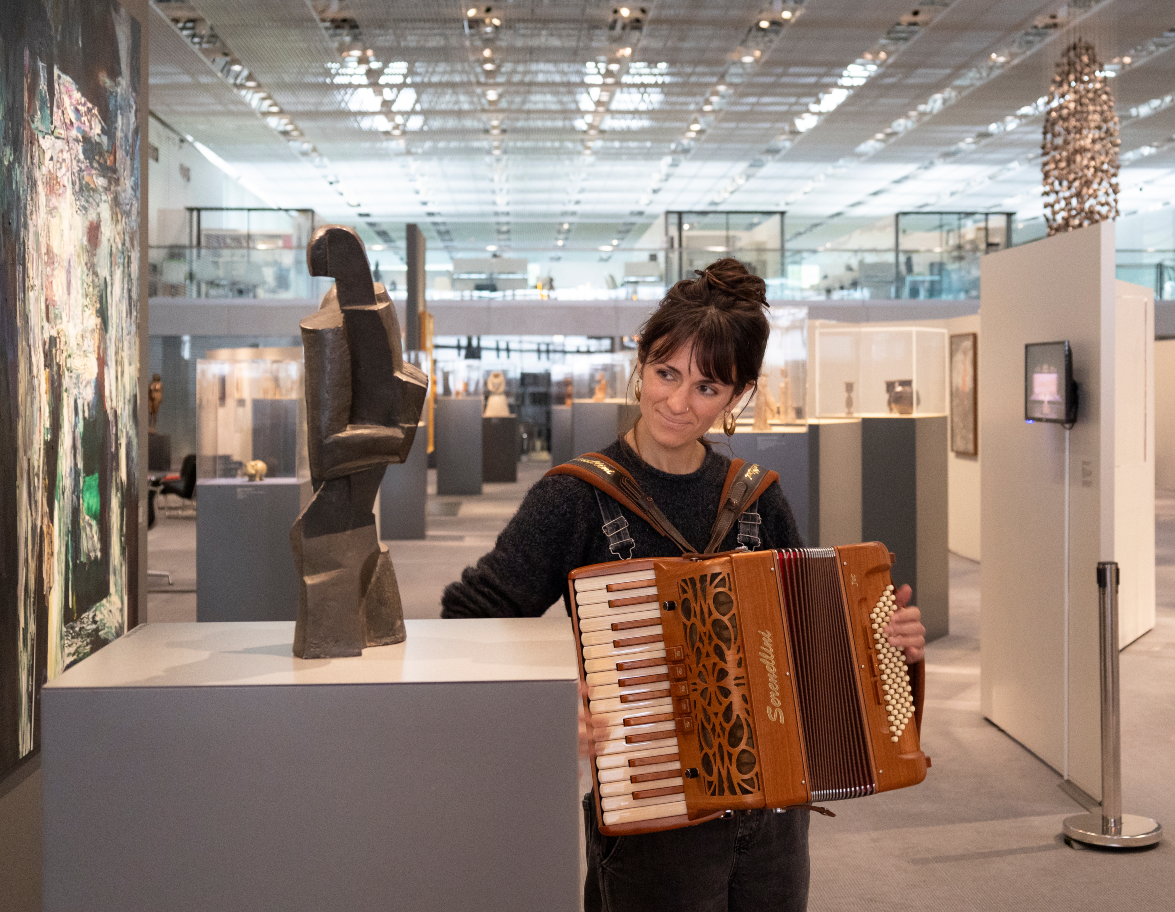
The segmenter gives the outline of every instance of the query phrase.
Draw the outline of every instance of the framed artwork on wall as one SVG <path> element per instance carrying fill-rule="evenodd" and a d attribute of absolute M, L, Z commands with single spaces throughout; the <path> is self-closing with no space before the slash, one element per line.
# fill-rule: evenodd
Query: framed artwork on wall
<path fill-rule="evenodd" d="M 978 451 L 977 412 L 977 333 L 962 333 L 950 335 L 950 396 L 951 400 L 950 443 L 952 452 L 961 455 L 976 456 Z"/>

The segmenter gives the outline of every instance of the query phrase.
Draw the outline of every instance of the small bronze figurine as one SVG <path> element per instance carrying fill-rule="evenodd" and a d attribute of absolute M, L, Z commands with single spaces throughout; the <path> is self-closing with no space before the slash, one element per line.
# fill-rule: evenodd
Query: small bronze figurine
<path fill-rule="evenodd" d="M 293 651 L 300 658 L 328 658 L 360 655 L 364 647 L 402 642 L 406 635 L 397 581 L 388 551 L 378 540 L 372 507 L 387 465 L 403 462 L 411 448 L 425 398 L 428 380 L 421 370 L 403 361 L 396 312 L 384 287 L 373 283 L 362 241 L 351 228 L 327 225 L 315 232 L 306 251 L 311 275 L 333 277 L 336 285 L 324 296 L 320 310 L 300 322 L 305 353 L 308 448 L 314 496 L 289 533 L 300 577 L 300 598 Z"/>
<path fill-rule="evenodd" d="M 149 432 L 156 432 L 158 416 L 163 396 L 163 387 L 160 373 L 154 373 L 148 389 Z"/>

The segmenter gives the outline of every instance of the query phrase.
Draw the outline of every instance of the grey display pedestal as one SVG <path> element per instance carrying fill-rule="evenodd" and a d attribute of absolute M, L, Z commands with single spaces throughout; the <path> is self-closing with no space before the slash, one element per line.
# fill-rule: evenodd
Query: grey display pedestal
<path fill-rule="evenodd" d="M 131 910 L 265 912 L 400 909 L 422 912 L 578 909 L 580 805 L 576 729 L 577 671 L 571 629 L 566 618 L 494 620 L 408 620 L 405 644 L 368 649 L 361 658 L 303 661 L 290 656 L 294 624 L 159 624 L 137 628 L 52 681 L 43 691 L 44 912 L 125 912 Z"/>
<path fill-rule="evenodd" d="M 521 450 L 521 442 L 518 416 L 508 417 L 482 417 L 482 481 L 486 483 L 517 482 L 517 468 Z"/>
<path fill-rule="evenodd" d="M 710 440 L 727 441 L 735 457 L 758 464 L 766 470 L 774 470 L 780 475 L 780 487 L 790 506 L 800 534 L 809 543 L 809 498 L 808 437 L 804 426 L 781 426 L 777 431 L 760 432 L 739 430 L 732 436 L 709 434 Z M 724 448 L 720 446 L 718 452 L 723 452 Z"/>
<path fill-rule="evenodd" d="M 898 558 L 892 572 L 896 583 L 909 583 L 914 591 L 914 601 L 921 611 L 927 642 L 949 633 L 948 505 L 947 493 L 948 417 L 944 416 L 917 416 L 913 417 L 863 417 L 861 425 L 862 539 L 883 541 Z"/>
<path fill-rule="evenodd" d="M 214 479 L 198 481 L 197 548 L 197 619 L 202 622 L 295 620 L 298 606 L 298 576 L 293 559 L 289 536 L 290 528 L 312 495 L 310 481 L 293 478 L 275 478 L 253 483 L 243 479 Z"/>
<path fill-rule="evenodd" d="M 808 545 L 815 547 L 830 547 L 862 541 L 862 474 L 861 419 L 834 419 L 812 420 L 808 426 L 808 456 L 809 478 Z"/>
<path fill-rule="evenodd" d="M 428 462 L 427 443 L 427 427 L 422 424 L 418 428 L 414 442 L 405 463 L 389 465 L 381 482 L 377 512 L 379 520 L 379 533 L 381 540 L 397 540 L 424 539 L 426 535 L 426 503 Z"/>
<path fill-rule="evenodd" d="M 553 406 L 551 410 L 551 439 L 550 450 L 552 467 L 568 462 L 576 455 L 572 451 L 572 406 Z"/>
<path fill-rule="evenodd" d="M 571 458 L 590 452 L 599 452 L 615 441 L 620 435 L 630 429 L 639 414 L 639 406 L 621 399 L 599 400 L 573 400 L 572 413 L 572 423 Z"/>
<path fill-rule="evenodd" d="M 171 439 L 169 435 L 148 432 L 148 472 L 168 472 L 171 468 Z"/>
<path fill-rule="evenodd" d="M 435 410 L 435 446 L 438 495 L 476 495 L 482 493 L 482 400 L 478 398 L 437 398 Z"/>

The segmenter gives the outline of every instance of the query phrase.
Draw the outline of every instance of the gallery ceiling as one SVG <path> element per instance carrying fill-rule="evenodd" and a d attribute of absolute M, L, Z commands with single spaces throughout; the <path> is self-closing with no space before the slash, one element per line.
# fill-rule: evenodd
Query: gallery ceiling
<path fill-rule="evenodd" d="M 286 207 L 313 208 L 328 219 L 375 226 L 417 221 L 447 248 L 552 248 L 556 245 L 633 244 L 665 210 L 786 210 L 792 240 L 817 243 L 904 210 L 1007 210 L 1022 220 L 1039 218 L 1040 101 L 1064 47 L 1080 35 L 1094 42 L 1112 79 L 1121 126 L 1122 210 L 1126 213 L 1167 205 L 1175 196 L 1175 9 L 1170 0 L 872 0 L 646 0 L 644 6 L 624 7 L 592 0 L 438 0 L 156 0 L 150 35 L 150 109 L 165 123 L 209 147 L 266 198 Z"/>

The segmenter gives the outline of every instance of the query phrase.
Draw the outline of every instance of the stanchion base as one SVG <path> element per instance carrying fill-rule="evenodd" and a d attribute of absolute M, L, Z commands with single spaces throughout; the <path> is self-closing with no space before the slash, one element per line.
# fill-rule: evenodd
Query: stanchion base
<path fill-rule="evenodd" d="M 1122 815 L 1119 834 L 1104 832 L 1108 827 L 1103 827 L 1103 818 L 1100 811 L 1067 817 L 1064 821 L 1062 834 L 1065 838 L 1092 845 L 1115 848 L 1133 848 L 1149 846 L 1159 842 L 1161 835 L 1161 825 L 1154 820 L 1140 816 L 1127 814 Z"/>

